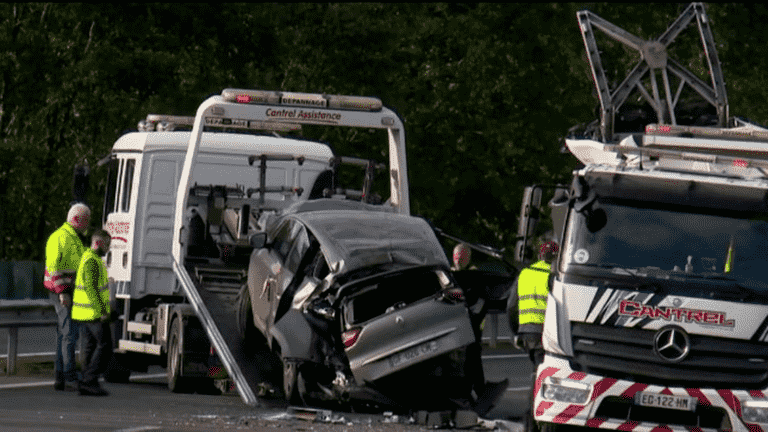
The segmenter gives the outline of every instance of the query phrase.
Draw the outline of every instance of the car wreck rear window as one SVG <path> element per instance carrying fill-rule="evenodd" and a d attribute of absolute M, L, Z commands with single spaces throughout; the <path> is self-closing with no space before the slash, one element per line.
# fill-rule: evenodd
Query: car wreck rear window
<path fill-rule="evenodd" d="M 345 319 L 348 325 L 354 325 L 368 321 L 377 317 L 401 308 L 423 299 L 434 295 L 443 288 L 437 275 L 434 271 L 410 272 L 372 281 L 370 285 L 363 288 L 347 300 L 345 308 Z"/>

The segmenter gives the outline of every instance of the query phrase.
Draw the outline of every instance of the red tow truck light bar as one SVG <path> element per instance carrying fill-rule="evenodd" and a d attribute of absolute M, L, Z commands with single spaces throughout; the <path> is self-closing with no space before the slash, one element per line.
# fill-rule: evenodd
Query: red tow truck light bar
<path fill-rule="evenodd" d="M 222 93 L 222 97 L 229 102 L 248 104 L 263 104 L 301 107 L 361 111 L 380 111 L 383 105 L 380 99 L 372 97 L 332 95 L 305 93 L 285 92 L 239 89 L 225 89 Z"/>

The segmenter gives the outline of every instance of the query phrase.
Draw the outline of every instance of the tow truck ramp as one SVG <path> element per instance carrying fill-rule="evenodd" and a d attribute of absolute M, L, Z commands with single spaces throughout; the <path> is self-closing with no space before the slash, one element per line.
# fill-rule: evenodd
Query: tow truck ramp
<path fill-rule="evenodd" d="M 243 368 L 239 366 L 248 364 L 248 359 L 243 350 L 243 341 L 237 329 L 235 320 L 234 307 L 237 289 L 232 289 L 216 282 L 206 283 L 198 283 L 194 281 L 206 278 L 193 278 L 191 274 L 199 273 L 201 269 L 181 267 L 174 259 L 173 269 L 184 292 L 198 317 L 202 322 L 205 330 L 220 359 L 228 373 L 235 383 L 238 391 L 245 404 L 252 406 L 260 406 L 257 397 L 258 391 L 254 388 L 260 380 L 255 367 Z"/>

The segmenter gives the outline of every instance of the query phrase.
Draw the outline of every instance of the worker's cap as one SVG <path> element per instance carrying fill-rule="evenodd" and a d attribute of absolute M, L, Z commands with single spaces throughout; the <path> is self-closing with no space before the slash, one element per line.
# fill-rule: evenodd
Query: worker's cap
<path fill-rule="evenodd" d="M 453 259 L 454 267 L 458 269 L 464 269 L 469 263 L 471 256 L 471 250 L 466 243 L 460 243 L 456 245 L 453 251 Z"/>
<path fill-rule="evenodd" d="M 543 243 L 540 247 L 539 254 L 539 258 L 543 260 L 552 260 L 556 256 L 559 251 L 559 244 L 553 241 L 548 241 Z"/>
<path fill-rule="evenodd" d="M 91 211 L 89 207 L 82 203 L 75 203 L 70 209 L 67 217 L 67 221 L 71 226 L 77 230 L 83 230 L 87 228 L 90 222 Z"/>

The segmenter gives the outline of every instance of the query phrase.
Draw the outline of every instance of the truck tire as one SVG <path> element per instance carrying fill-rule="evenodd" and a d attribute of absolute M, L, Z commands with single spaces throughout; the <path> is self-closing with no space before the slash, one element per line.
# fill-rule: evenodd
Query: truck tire
<path fill-rule="evenodd" d="M 115 353 L 111 358 L 103 375 L 106 381 L 112 383 L 128 383 L 131 374 L 131 370 L 122 365 L 125 363 L 122 359 L 125 357 L 121 354 Z"/>
<path fill-rule="evenodd" d="M 538 425 L 539 432 L 565 432 L 567 430 L 574 432 L 579 428 L 571 426 L 561 424 L 551 423 L 542 423 Z"/>
<path fill-rule="evenodd" d="M 181 376 L 182 349 L 181 344 L 181 319 L 175 319 L 172 324 L 169 339 L 167 361 L 167 374 L 168 388 L 175 393 L 191 393 L 193 390 L 193 384 L 189 378 Z"/>

